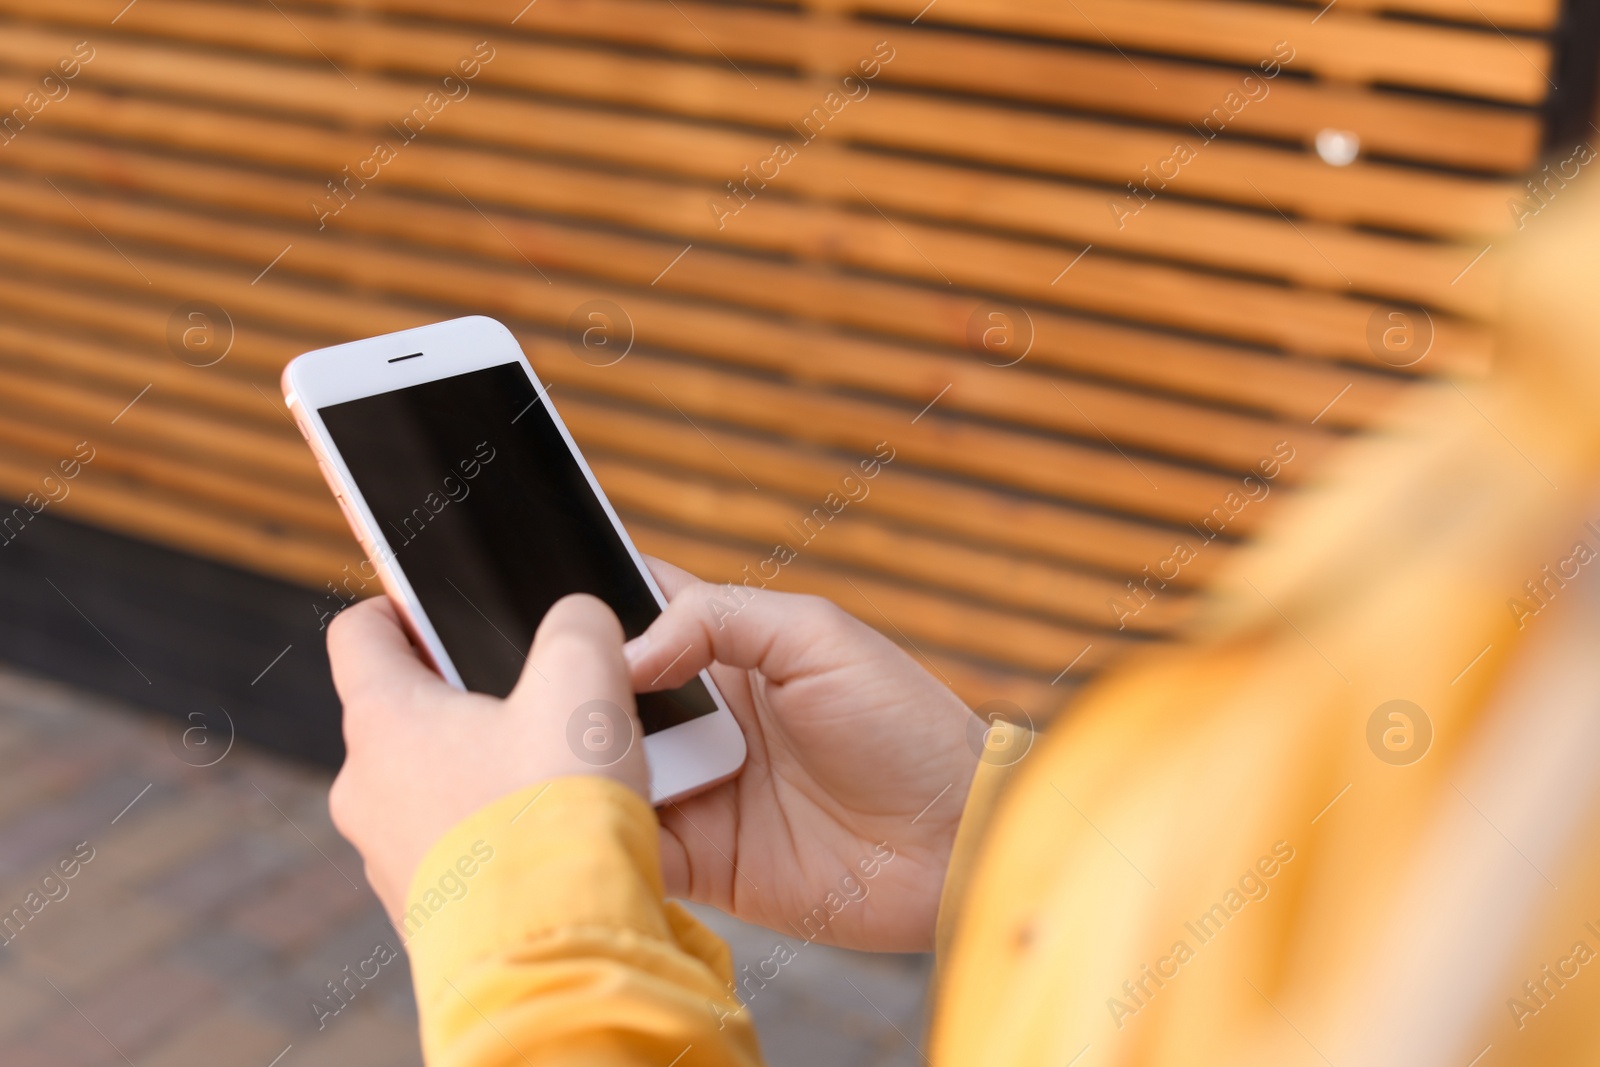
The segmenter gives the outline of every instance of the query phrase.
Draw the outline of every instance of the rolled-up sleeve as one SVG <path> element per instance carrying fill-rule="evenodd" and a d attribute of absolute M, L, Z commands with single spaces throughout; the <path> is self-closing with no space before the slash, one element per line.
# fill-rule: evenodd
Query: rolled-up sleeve
<path fill-rule="evenodd" d="M 947 957 L 961 909 L 989 825 L 1018 764 L 1039 739 L 1039 735 L 1023 726 L 998 720 L 991 727 L 985 756 L 981 758 L 966 800 L 942 890 L 936 926 L 936 959 L 941 965 Z"/>
<path fill-rule="evenodd" d="M 647 1064 L 653 1067 L 753 1067 L 761 1062 L 757 1039 L 733 992 L 731 960 L 726 946 L 680 907 L 664 901 L 656 816 L 642 797 L 608 779 L 577 777 L 554 780 L 501 799 L 467 818 L 435 844 L 417 871 L 400 924 L 413 969 L 426 1062 L 432 1067 L 484 1067 Z"/>

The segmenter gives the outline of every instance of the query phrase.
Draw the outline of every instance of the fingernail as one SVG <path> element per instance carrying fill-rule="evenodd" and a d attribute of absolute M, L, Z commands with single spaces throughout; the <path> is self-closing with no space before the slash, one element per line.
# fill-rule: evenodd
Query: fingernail
<path fill-rule="evenodd" d="M 625 660 L 630 667 L 638 664 L 648 653 L 650 646 L 648 635 L 641 635 L 627 642 L 623 647 L 623 653 Z"/>

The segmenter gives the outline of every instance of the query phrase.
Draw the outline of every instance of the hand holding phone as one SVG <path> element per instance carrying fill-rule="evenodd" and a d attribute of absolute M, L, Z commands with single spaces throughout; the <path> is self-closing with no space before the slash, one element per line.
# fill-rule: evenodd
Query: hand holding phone
<path fill-rule="evenodd" d="M 362 853 L 369 881 L 399 928 L 405 893 L 428 849 L 456 823 L 496 800 L 533 783 L 573 775 L 602 775 L 648 796 L 649 776 L 642 745 L 620 746 L 615 761 L 596 766 L 567 744 L 570 709 L 599 701 L 608 706 L 606 729 L 627 730 L 614 716 L 633 717 L 633 697 L 622 653 L 622 630 L 613 612 L 592 596 L 565 597 L 546 614 L 533 643 L 522 679 L 506 699 L 460 691 L 441 680 L 411 645 L 389 600 L 374 597 L 342 612 L 329 628 L 329 654 L 344 710 L 348 756 L 330 792 L 329 804 L 336 826 Z"/>
<path fill-rule="evenodd" d="M 979 760 L 1007 763 L 1022 751 L 990 748 L 984 721 L 897 645 L 835 605 L 817 597 L 756 590 L 734 615 L 725 611 L 726 587 L 707 584 L 672 566 L 652 560 L 652 571 L 671 599 L 668 608 L 628 651 L 635 687 L 672 686 L 708 666 L 750 742 L 749 762 L 741 776 L 661 810 L 663 871 L 668 895 L 688 897 L 784 935 L 869 951 L 926 951 L 932 947 L 939 900 L 962 813 Z"/>
<path fill-rule="evenodd" d="M 386 600 L 368 601 L 345 611 L 330 629 L 330 653 L 346 716 L 349 756 L 329 800 L 337 825 L 362 853 L 374 888 L 393 914 L 427 848 L 455 822 L 493 800 L 540 779 L 598 772 L 642 791 L 644 768 L 636 747 L 625 760 L 600 769 L 588 767 L 559 742 L 566 707 L 604 693 L 624 703 L 631 687 L 672 686 L 709 664 L 752 744 L 744 774 L 661 810 L 661 856 L 667 894 L 697 900 L 784 935 L 872 951 L 921 951 L 931 946 L 942 886 L 983 738 L 980 721 L 951 692 L 885 637 L 819 598 L 760 591 L 734 617 L 714 610 L 724 591 L 658 560 L 651 569 L 672 600 L 667 610 L 623 658 L 620 630 L 603 607 L 588 597 L 564 599 L 545 617 L 522 681 L 506 701 L 453 689 L 423 665 Z"/>
<path fill-rule="evenodd" d="M 516 685 L 539 623 L 558 600 L 574 593 L 590 593 L 612 608 L 628 638 L 643 632 L 666 602 L 509 329 L 492 319 L 473 316 L 306 353 L 289 363 L 282 378 L 287 403 L 365 553 L 371 575 L 380 579 L 412 641 L 445 681 L 457 688 L 504 698 Z M 715 686 L 703 671 L 672 689 L 641 696 L 637 707 L 655 802 L 683 796 L 735 775 L 745 759 L 744 739 Z M 574 707 L 574 745 L 604 742 L 592 755 L 597 766 L 610 757 L 606 731 Z"/>

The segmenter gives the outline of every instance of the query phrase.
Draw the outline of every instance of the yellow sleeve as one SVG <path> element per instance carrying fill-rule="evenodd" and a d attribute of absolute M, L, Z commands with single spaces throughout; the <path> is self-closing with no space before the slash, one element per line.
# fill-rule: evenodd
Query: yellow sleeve
<path fill-rule="evenodd" d="M 992 726 L 964 806 L 941 894 L 936 923 L 935 940 L 936 966 L 946 959 L 955 933 L 955 925 L 991 819 L 1014 769 L 1038 739 L 1038 735 L 1024 726 L 997 720 Z"/>
<path fill-rule="evenodd" d="M 648 1064 L 652 1067 L 753 1067 L 761 1062 L 757 1038 L 733 993 L 732 961 L 725 945 L 678 906 L 664 902 L 655 814 L 643 799 L 623 786 L 599 777 L 556 779 L 501 799 L 470 816 L 436 843 L 417 870 L 399 927 L 413 968 L 425 1058 L 429 1067 L 551 1067 Z"/>

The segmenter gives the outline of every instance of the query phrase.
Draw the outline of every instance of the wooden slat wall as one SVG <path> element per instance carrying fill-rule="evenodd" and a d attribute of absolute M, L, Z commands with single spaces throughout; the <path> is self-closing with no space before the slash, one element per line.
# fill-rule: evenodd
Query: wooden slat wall
<path fill-rule="evenodd" d="M 1556 0 L 1343 0 L 1335 5 L 1207 0 L 847 0 L 726 4 L 673 0 L 299 0 L 274 4 L 212 0 L 0 0 L 0 107 L 21 106 L 52 66 L 85 40 L 95 54 L 38 115 L 20 112 L 0 142 L 0 494 L 19 500 L 81 439 L 98 450 L 60 512 L 321 588 L 356 557 L 353 543 L 276 395 L 277 372 L 300 349 L 476 311 L 513 325 L 643 547 L 706 575 L 729 580 L 760 560 L 881 440 L 897 451 L 885 473 L 783 571 L 778 586 L 827 594 L 917 652 L 973 703 L 1003 696 L 1040 713 L 1123 649 L 1167 634 L 1192 612 L 1196 588 L 1342 438 L 1372 423 L 1417 375 L 1482 373 L 1498 279 L 1495 256 L 1474 257 L 1513 228 L 1507 205 L 1537 157 Z M 1109 603 L 1227 497 L 1280 440 L 1296 450 L 1265 501 L 1252 503 L 1123 629 Z M 363 159 L 483 40 L 495 56 L 323 229 L 311 204 Z M 600 298 L 627 310 L 636 342 L 622 362 L 599 368 L 576 357 L 565 338 L 575 308 Z M 1394 302 L 1426 306 L 1437 334 L 1425 360 L 1396 370 L 1369 348 L 1368 321 Z M 226 359 L 192 367 L 169 351 L 169 318 L 190 300 L 221 305 L 236 331 Z M 1025 307 L 1034 338 L 1022 362 L 1000 368 L 970 343 L 974 315 L 993 305 Z M 894 52 L 875 79 L 808 143 L 794 129 L 882 41 Z M 1109 205 L 1183 141 L 1200 147 L 1152 203 L 1121 222 Z M 795 158 L 733 216 L 709 206 L 780 140 L 797 146 Z M 1286 47 L 1295 57 L 1206 144 L 1193 128 Z M 1346 167 L 1326 163 L 1311 146 L 1328 129 L 1359 137 L 1361 156 Z"/>

